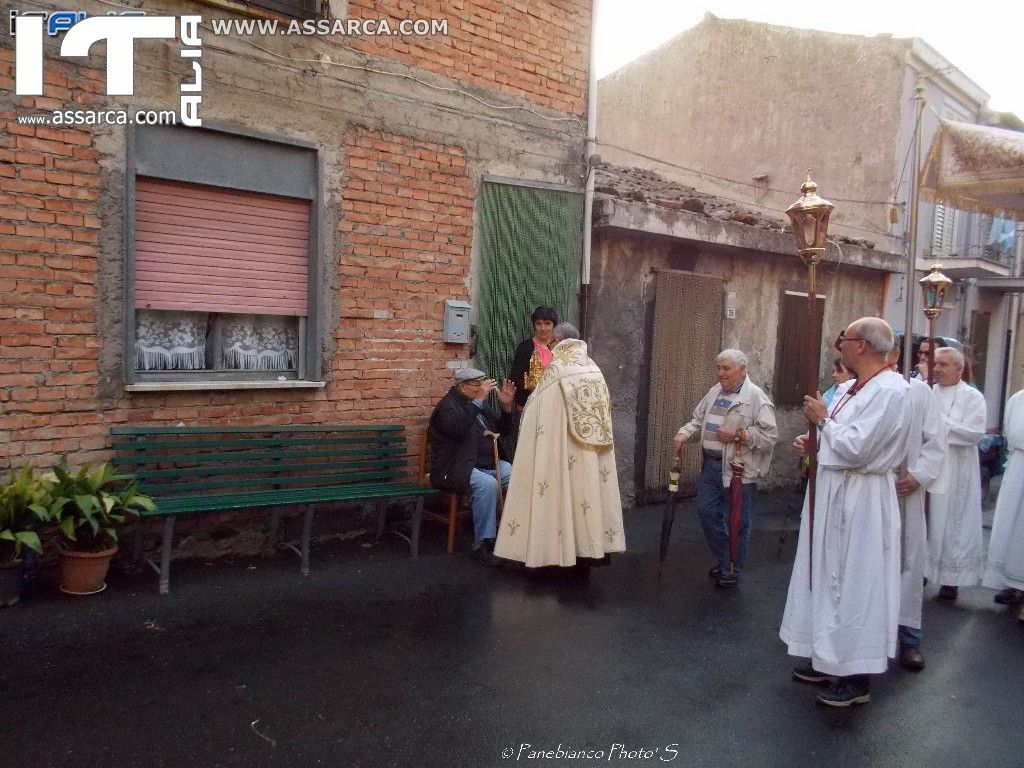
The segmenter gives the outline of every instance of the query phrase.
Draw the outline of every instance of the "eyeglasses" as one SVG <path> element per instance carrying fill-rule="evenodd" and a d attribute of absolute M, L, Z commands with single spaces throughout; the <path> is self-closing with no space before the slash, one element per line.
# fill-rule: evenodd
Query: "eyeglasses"
<path fill-rule="evenodd" d="M 858 337 L 848 337 L 845 335 L 845 331 L 842 331 L 837 337 L 834 343 L 834 348 L 838 351 L 842 351 L 842 343 L 849 341 L 864 341 L 865 339 Z"/>

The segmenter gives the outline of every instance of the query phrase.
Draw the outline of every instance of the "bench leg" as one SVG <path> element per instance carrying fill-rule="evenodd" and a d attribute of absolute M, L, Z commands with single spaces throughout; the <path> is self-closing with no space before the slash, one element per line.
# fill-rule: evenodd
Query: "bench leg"
<path fill-rule="evenodd" d="M 174 522 L 174 516 L 166 516 L 164 524 L 164 533 L 162 545 L 161 560 L 159 580 L 159 594 L 164 595 L 169 594 L 169 575 L 172 545 Z"/>
<path fill-rule="evenodd" d="M 277 543 L 280 524 L 281 513 L 279 508 L 275 508 L 271 514 L 268 527 L 267 540 L 266 545 L 267 549 L 273 551 Z"/>
<path fill-rule="evenodd" d="M 136 565 L 141 561 L 143 552 L 143 536 L 144 526 L 143 521 L 139 519 L 134 528 L 133 549 L 132 551 L 131 564 Z"/>
<path fill-rule="evenodd" d="M 424 498 L 420 495 L 416 500 L 411 520 L 410 542 L 411 552 L 411 558 L 418 558 L 418 553 L 420 530 L 422 519 L 422 514 L 424 502 Z"/>
<path fill-rule="evenodd" d="M 385 529 L 387 512 L 387 500 L 380 500 L 377 504 L 377 508 L 378 522 L 376 539 L 379 540 L 383 535 Z"/>
<path fill-rule="evenodd" d="M 313 504 L 307 505 L 303 522 L 303 529 L 301 547 L 301 572 L 303 576 L 309 576 L 309 556 L 311 533 L 313 518 Z"/>

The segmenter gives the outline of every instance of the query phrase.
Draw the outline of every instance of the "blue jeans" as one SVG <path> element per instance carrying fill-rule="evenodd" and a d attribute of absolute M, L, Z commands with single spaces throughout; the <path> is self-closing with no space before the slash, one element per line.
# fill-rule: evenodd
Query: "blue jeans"
<path fill-rule="evenodd" d="M 899 625 L 898 630 L 898 640 L 900 646 L 921 647 L 922 631 L 920 628 L 915 628 L 903 625 Z"/>
<path fill-rule="evenodd" d="M 474 549 L 478 549 L 482 541 L 495 539 L 497 524 L 496 518 L 498 489 L 494 469 L 473 468 L 470 478 L 474 529 Z M 507 487 L 511 473 L 511 464 L 505 461 L 499 461 L 503 489 Z"/>
<path fill-rule="evenodd" d="M 697 512 L 712 556 L 713 564 L 727 572 L 730 564 L 728 521 L 729 515 L 729 489 L 723 487 L 722 457 L 705 454 L 702 468 L 697 485 Z M 744 567 L 754 509 L 756 483 L 743 483 L 742 490 L 741 522 L 735 567 L 737 572 Z"/>

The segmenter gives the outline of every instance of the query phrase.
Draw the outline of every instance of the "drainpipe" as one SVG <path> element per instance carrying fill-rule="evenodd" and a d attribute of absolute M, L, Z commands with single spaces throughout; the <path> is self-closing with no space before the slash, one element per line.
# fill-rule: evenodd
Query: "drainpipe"
<path fill-rule="evenodd" d="M 587 339 L 588 331 L 589 292 L 591 277 L 591 258 L 594 191 L 595 185 L 597 98 L 596 55 L 596 34 L 599 0 L 593 0 L 591 20 L 589 62 L 587 133 L 585 153 L 586 180 L 584 196 L 583 243 L 580 276 L 579 309 L 580 334 L 583 339 Z"/>

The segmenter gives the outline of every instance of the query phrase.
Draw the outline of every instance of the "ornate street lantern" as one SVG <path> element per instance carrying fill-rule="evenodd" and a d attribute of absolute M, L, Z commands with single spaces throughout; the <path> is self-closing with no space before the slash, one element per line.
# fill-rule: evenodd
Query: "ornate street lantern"
<path fill-rule="evenodd" d="M 923 299 L 923 310 L 930 321 L 934 321 L 945 307 L 945 301 L 953 282 L 941 272 L 942 264 L 933 264 L 930 273 L 919 281 L 922 289 Z"/>
<path fill-rule="evenodd" d="M 800 257 L 808 271 L 808 308 L 807 329 L 811 332 L 803 334 L 805 341 L 806 372 L 805 391 L 812 397 L 817 393 L 820 362 L 820 329 L 817 325 L 816 265 L 826 252 L 829 218 L 834 205 L 817 195 L 817 184 L 811 180 L 809 170 L 807 178 L 801 188 L 802 197 L 786 210 L 791 222 Z M 809 421 L 807 446 L 808 468 L 808 520 L 810 539 L 813 542 L 816 478 L 817 425 Z M 809 572 L 809 587 L 813 587 L 813 573 Z M 807 552 L 812 553 L 813 546 Z"/>

